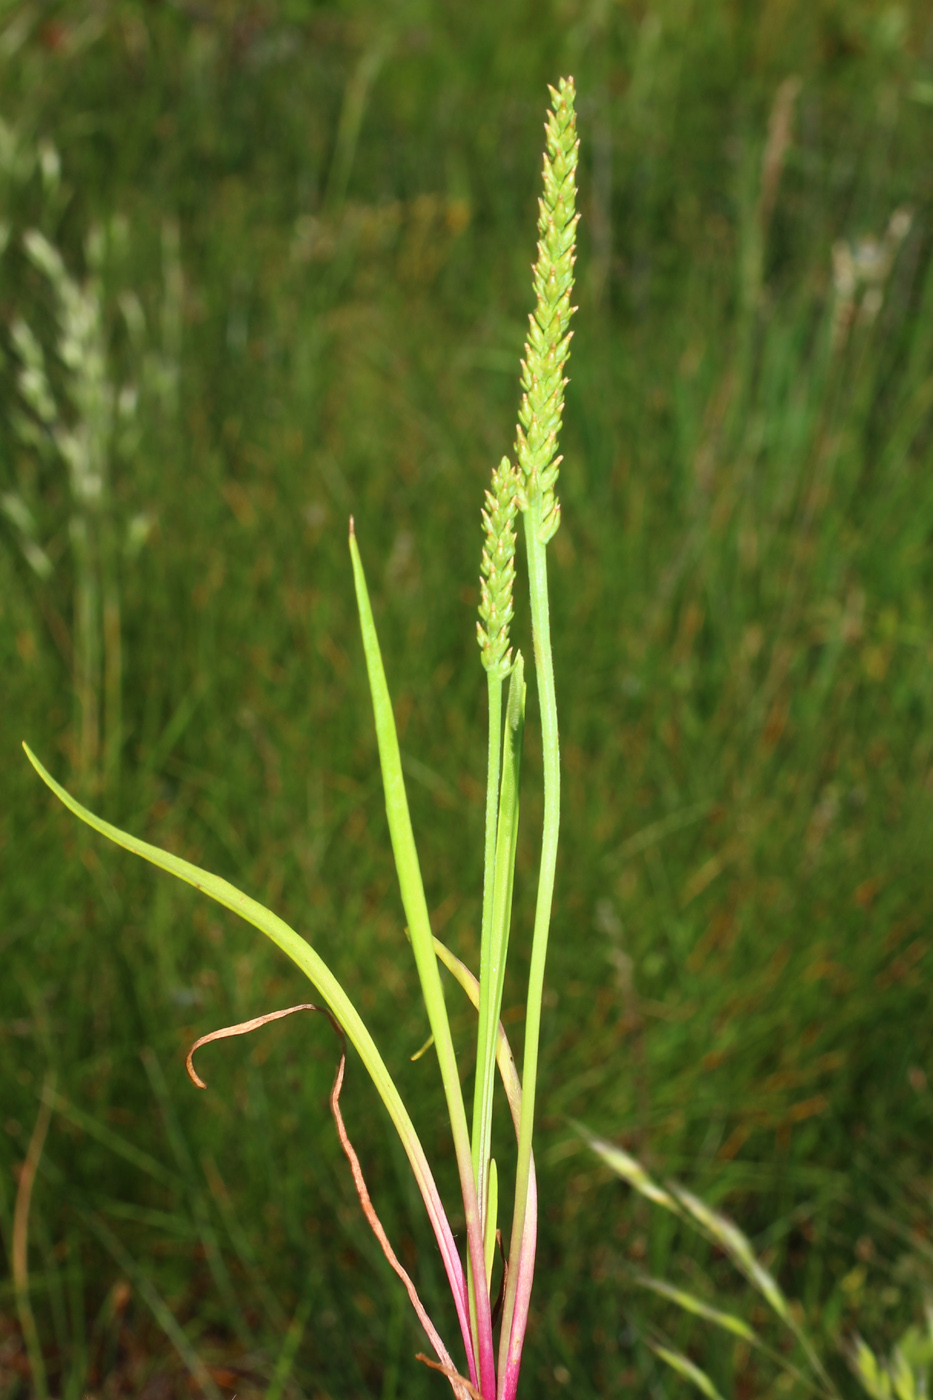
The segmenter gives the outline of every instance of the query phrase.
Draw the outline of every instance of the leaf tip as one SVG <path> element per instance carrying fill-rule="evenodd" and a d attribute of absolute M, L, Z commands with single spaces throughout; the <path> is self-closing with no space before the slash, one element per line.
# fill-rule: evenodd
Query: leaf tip
<path fill-rule="evenodd" d="M 202 1090 L 207 1088 L 206 1082 L 199 1076 L 193 1065 L 193 1054 L 197 1046 L 193 1046 L 186 1056 L 186 1069 L 189 1077 L 196 1087 Z"/>
<path fill-rule="evenodd" d="M 29 761 L 35 770 L 39 775 L 44 777 L 44 770 L 40 762 L 25 740 L 21 740 L 22 747 Z"/>

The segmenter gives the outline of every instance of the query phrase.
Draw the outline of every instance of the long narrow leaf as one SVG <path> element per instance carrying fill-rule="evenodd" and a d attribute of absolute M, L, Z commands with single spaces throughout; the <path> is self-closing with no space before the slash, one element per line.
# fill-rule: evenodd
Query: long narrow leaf
<path fill-rule="evenodd" d="M 684 1213 L 678 1201 L 667 1191 L 657 1185 L 637 1160 L 624 1151 L 621 1147 L 591 1133 L 582 1124 L 572 1123 L 573 1127 L 584 1139 L 593 1151 L 619 1176 L 653 1203 L 660 1205 L 680 1216 Z"/>
<path fill-rule="evenodd" d="M 788 1303 L 775 1279 L 758 1261 L 747 1237 L 732 1220 L 712 1208 L 684 1187 L 671 1184 L 671 1188 L 681 1203 L 706 1231 L 727 1253 L 735 1265 L 759 1291 L 783 1321 L 789 1322 L 791 1317 Z"/>
<path fill-rule="evenodd" d="M 679 1307 L 716 1325 L 753 1344 L 758 1341 L 753 1329 L 742 1319 L 732 1314 L 723 1312 L 708 1305 L 693 1295 L 662 1280 L 646 1276 L 636 1276 L 636 1283 L 676 1303 Z"/>
<path fill-rule="evenodd" d="M 722 1248 L 739 1271 L 762 1295 L 793 1334 L 803 1351 L 811 1368 L 828 1393 L 835 1396 L 839 1393 L 822 1364 L 809 1338 L 794 1316 L 789 1304 L 777 1282 L 756 1257 L 750 1241 L 733 1221 L 675 1182 L 668 1182 L 666 1189 L 657 1185 L 637 1160 L 616 1145 L 594 1135 L 576 1122 L 573 1127 L 612 1170 L 648 1199 L 698 1227 L 705 1237 Z M 657 1291 L 664 1291 L 682 1306 L 689 1306 L 685 1300 L 689 1297 L 656 1282 L 648 1284 Z M 810 1383 L 778 1356 L 779 1365 L 809 1388 Z M 718 1325 L 729 1325 L 722 1320 L 730 1315 L 721 1314 Z M 757 1338 L 748 1338 L 760 1345 Z"/>
<path fill-rule="evenodd" d="M 385 794 L 385 804 L 397 874 L 421 986 L 442 1077 L 458 1166 L 465 1217 L 476 1320 L 475 1357 L 481 1391 L 491 1398 L 495 1391 L 495 1368 L 489 1295 L 485 1285 L 484 1247 L 467 1123 L 457 1065 L 410 816 L 393 711 L 363 568 L 351 518 L 349 544 Z"/>
<path fill-rule="evenodd" d="M 838 1394 L 837 1389 L 823 1366 L 809 1337 L 795 1318 L 787 1300 L 777 1282 L 758 1260 L 747 1237 L 732 1220 L 708 1206 L 684 1187 L 669 1183 L 682 1205 L 701 1225 L 709 1237 L 716 1241 L 727 1253 L 735 1266 L 762 1295 L 777 1315 L 791 1331 L 804 1352 L 811 1367 L 831 1394 Z"/>
<path fill-rule="evenodd" d="M 791 1379 L 810 1393 L 825 1399 L 826 1391 L 793 1365 L 781 1354 L 765 1344 L 751 1326 L 733 1314 L 723 1312 L 704 1303 L 693 1295 L 677 1288 L 665 1281 L 645 1276 L 636 1276 L 635 1282 L 672 1301 L 682 1308 L 736 1335 L 753 1346 L 772 1361 Z"/>
<path fill-rule="evenodd" d="M 71 812 L 108 839 L 198 889 L 255 926 L 290 957 L 320 992 L 362 1059 L 400 1137 L 427 1210 L 439 1246 L 458 1313 L 469 1362 L 473 1364 L 465 1276 L 447 1216 L 418 1136 L 396 1087 L 369 1032 L 343 988 L 316 951 L 283 920 L 225 880 L 125 832 L 90 812 L 53 779 L 26 744 L 23 748 L 40 777 Z"/>
<path fill-rule="evenodd" d="M 648 1344 L 652 1350 L 674 1370 L 697 1387 L 710 1400 L 724 1400 L 708 1375 L 698 1366 L 681 1353 L 649 1339 Z"/>

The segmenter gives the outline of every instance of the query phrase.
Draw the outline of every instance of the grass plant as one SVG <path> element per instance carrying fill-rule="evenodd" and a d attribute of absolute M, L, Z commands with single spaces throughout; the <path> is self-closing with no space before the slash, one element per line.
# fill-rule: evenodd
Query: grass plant
<path fill-rule="evenodd" d="M 637 1285 L 666 1300 L 687 1315 L 699 1319 L 760 1353 L 778 1373 L 779 1389 L 839 1400 L 841 1392 L 823 1364 L 818 1348 L 801 1322 L 801 1308 L 788 1300 L 775 1277 L 756 1254 L 750 1241 L 736 1223 L 673 1180 L 659 1186 L 640 1162 L 617 1145 L 580 1129 L 582 1137 L 609 1168 L 654 1206 L 666 1210 L 699 1233 L 725 1257 L 779 1319 L 802 1363 L 802 1370 L 786 1347 L 776 1350 L 768 1346 L 756 1328 L 739 1315 L 716 1308 L 695 1293 L 665 1280 L 643 1274 L 635 1275 Z M 925 1326 L 911 1325 L 893 1348 L 890 1359 L 879 1359 L 865 1339 L 855 1333 L 843 1340 L 843 1349 L 852 1373 L 871 1400 L 918 1400 L 927 1393 L 933 1353 L 933 1315 L 929 1295 L 925 1303 Z M 651 1351 L 710 1400 L 723 1400 L 715 1382 L 703 1368 L 652 1326 L 644 1340 Z"/>
<path fill-rule="evenodd" d="M 15 4 L 0 15 L 4 143 L 0 331 L 0 491 L 24 501 L 53 573 L 35 573 L 19 523 L 0 517 L 0 773 L 0 1058 L 0 1238 L 10 1259 L 17 1190 L 50 1073 L 55 1104 L 29 1203 L 29 1296 L 52 1395 L 260 1395 L 398 1397 L 437 1394 L 439 1376 L 409 1363 L 423 1332 L 362 1213 L 336 1133 L 320 1132 L 337 1050 L 322 1017 L 292 1017 L 199 1064 L 215 1093 L 208 1113 L 177 1052 L 201 1032 L 310 998 L 304 974 L 240 919 L 136 861 L 102 859 L 101 844 L 37 783 L 18 746 L 26 734 L 56 777 L 76 792 L 71 631 L 75 600 L 68 479 L 58 458 L 44 470 L 13 429 L 21 361 L 8 332 L 19 316 L 40 340 L 63 421 L 71 421 L 49 282 L 26 257 L 22 233 L 39 227 L 83 285 L 87 231 L 123 215 L 130 237 L 103 297 L 115 334 L 110 380 L 139 385 L 138 448 L 111 476 L 119 528 L 146 512 L 148 544 L 120 574 L 123 688 L 120 786 L 87 803 L 122 828 L 238 884 L 308 937 L 360 1009 L 413 1118 L 462 1249 L 465 1224 L 434 1053 L 410 1061 L 429 1033 L 398 904 L 347 572 L 346 518 L 358 520 L 433 934 L 467 967 L 480 969 L 488 709 L 470 657 L 478 594 L 472 517 L 515 424 L 515 368 L 526 333 L 528 254 L 545 79 L 573 71 L 582 97 L 580 313 L 564 434 L 563 524 L 547 549 L 561 738 L 562 822 L 537 1088 L 538 1273 L 521 1381 L 548 1394 L 688 1393 L 644 1341 L 654 1327 L 731 1397 L 777 1378 L 752 1347 L 633 1283 L 632 1270 L 674 1283 L 784 1345 L 778 1318 L 702 1239 L 619 1183 L 566 1125 L 578 1119 L 735 1221 L 804 1320 L 837 1387 L 852 1392 L 837 1339 L 863 1334 L 881 1359 L 922 1319 L 929 1195 L 930 655 L 930 14 L 926 3 L 707 4 L 561 5 L 413 6 L 339 0 L 322 8 L 272 0 L 255 11 L 129 1 L 93 12 Z M 342 1107 L 385 1231 L 452 1350 L 459 1321 L 406 1157 L 351 1046 Z M 532 650 L 522 642 L 528 686 L 513 921 L 500 1018 L 520 1059 L 542 809 L 542 754 Z M 31 1387 L 12 1277 L 0 1281 L 0 1388 L 23 1400 Z M 494 1150 L 505 1236 L 517 1146 L 497 1100 Z M 470 1075 L 477 1012 L 448 985 L 452 1041 Z M 143 363 L 173 342 L 166 402 L 146 395 Z M 135 340 L 123 311 L 130 288 L 150 329 Z M 526 636 L 530 603 L 520 586 L 512 629 Z M 174 259 L 175 311 L 162 315 L 169 252 Z"/>
<path fill-rule="evenodd" d="M 405 915 L 442 1080 L 458 1166 L 467 1242 L 466 1272 L 418 1134 L 384 1061 L 351 999 L 315 950 L 276 915 L 225 881 L 96 817 L 57 783 L 25 744 L 27 756 L 42 779 L 75 815 L 111 840 L 199 889 L 254 924 L 294 960 L 324 998 L 333 1027 L 359 1052 L 399 1135 L 433 1228 L 459 1319 L 470 1380 L 461 1374 L 391 1246 L 373 1207 L 338 1106 L 346 1055 L 342 1055 L 330 1103 L 363 1207 L 387 1258 L 404 1283 L 437 1358 L 431 1365 L 445 1374 L 458 1397 L 515 1400 L 533 1279 L 537 1224 L 537 1197 L 532 1144 L 544 974 L 556 865 L 559 822 L 560 766 L 545 549 L 560 525 L 557 446 L 564 404 L 576 228 L 575 181 L 578 154 L 572 78 L 551 90 L 534 281 L 536 299 L 525 352 L 515 466 L 504 457 L 487 492 L 478 639 L 488 680 L 489 740 L 482 937 L 478 980 L 463 969 L 459 977 L 473 987 L 478 1023 L 472 1140 L 410 815 L 394 714 L 352 516 L 349 541 L 391 841 Z M 526 1009 L 522 1089 L 516 1081 L 500 1017 L 511 916 L 518 829 L 519 783 L 525 708 L 524 662 L 509 646 L 516 537 L 512 522 L 519 511 L 524 517 L 532 631 L 544 754 L 543 831 Z M 70 437 L 60 446 L 77 479 L 76 498 L 96 500 L 103 495 L 103 453 L 111 428 L 96 421 L 113 408 L 98 384 L 104 357 L 94 345 L 82 355 L 78 329 L 98 326 L 49 245 L 35 235 L 29 251 L 55 284 L 66 320 L 65 363 L 93 376 L 79 406 L 99 451 Z M 498 1227 L 499 1177 L 492 1151 L 493 1077 L 499 1058 L 518 1140 L 511 1245 L 503 1266 L 499 1360 L 494 1350 L 492 1281 Z M 19 1292 L 37 1393 L 47 1393 L 25 1282 L 25 1235 L 18 1225 Z M 34 377 L 25 381 L 39 421 L 47 419 L 48 392 L 37 347 L 23 328 L 18 335 Z M 82 736 L 96 715 L 87 694 L 97 652 L 81 663 Z M 201 1038 L 196 1044 L 250 1031 L 290 1013 L 276 1011 Z M 504 733 L 501 719 L 503 681 L 510 678 Z M 78 633 L 91 653 L 94 632 L 88 624 Z M 48 1105 L 43 1106 L 42 1140 L 48 1125 Z"/>

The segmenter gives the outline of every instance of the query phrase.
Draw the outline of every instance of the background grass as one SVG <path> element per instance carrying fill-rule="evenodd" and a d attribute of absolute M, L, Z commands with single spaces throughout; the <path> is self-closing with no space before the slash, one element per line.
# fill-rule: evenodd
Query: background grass
<path fill-rule="evenodd" d="M 856 1324 L 881 1348 L 915 1318 L 929 1272 L 929 877 L 933 767 L 931 591 L 933 340 L 933 33 L 927 5 L 850 0 L 590 2 L 157 4 L 123 3 L 5 7 L 0 33 L 3 115 L 26 154 L 51 141 L 61 155 L 62 187 L 9 156 L 4 171 L 2 488 L 29 502 L 55 572 L 36 576 L 8 519 L 0 552 L 0 667 L 3 713 L 0 1221 L 9 1254 L 17 1177 L 49 1073 L 58 1096 L 30 1216 L 31 1295 L 53 1395 L 176 1396 L 206 1388 L 219 1395 L 435 1395 L 444 1383 L 413 1362 L 419 1332 L 361 1217 L 326 1108 L 335 1048 L 325 1024 L 289 1022 L 202 1058 L 209 1094 L 190 1088 L 181 1057 L 196 1034 L 304 997 L 300 977 L 244 926 L 85 834 L 44 793 L 17 748 L 24 736 L 66 782 L 77 764 L 70 654 L 76 578 L 64 470 L 22 445 L 11 322 L 25 316 L 50 349 L 56 332 L 49 288 L 22 253 L 21 233 L 40 225 L 81 279 L 87 230 L 122 216 L 101 280 L 113 380 L 142 385 L 133 453 L 116 463 L 107 512 L 115 541 L 140 512 L 155 522 L 145 546 L 119 563 L 123 661 L 121 768 L 93 796 L 110 817 L 242 884 L 315 942 L 358 1000 L 407 1096 L 450 1201 L 455 1179 L 432 1058 L 408 1062 L 426 1035 L 391 865 L 346 547 L 346 516 L 354 512 L 396 706 L 434 926 L 468 961 L 478 954 L 486 693 L 474 641 L 482 487 L 514 433 L 547 81 L 575 74 L 583 145 L 579 292 L 551 594 L 566 791 L 541 1078 L 542 1237 L 524 1386 L 552 1393 L 681 1392 L 640 1341 L 646 1320 L 666 1315 L 631 1284 L 632 1266 L 683 1278 L 712 1298 L 729 1278 L 669 1221 L 654 1219 L 582 1149 L 565 1122 L 574 1116 L 726 1205 L 797 1297 L 845 1389 L 837 1338 Z M 387 1230 L 452 1337 L 453 1321 L 425 1220 L 362 1068 L 351 1060 L 343 1109 Z M 844 319 L 833 274 L 833 242 L 879 236 L 898 206 L 914 211 L 875 315 Z M 517 1042 L 535 865 L 540 771 L 531 698 L 518 876 L 516 958 L 504 1005 Z M 743 1351 L 669 1316 L 668 1327 L 729 1396 L 758 1393 L 771 1383 Z M 0 1296 L 0 1394 L 33 1393 L 10 1286 Z M 763 161 L 782 100 L 791 125 L 777 179 Z M 178 223 L 182 280 L 180 333 L 172 332 L 171 229 Z M 134 342 L 119 308 L 137 296 L 146 331 Z M 156 366 L 178 391 L 146 392 Z M 451 995 L 464 1045 L 472 1017 Z"/>

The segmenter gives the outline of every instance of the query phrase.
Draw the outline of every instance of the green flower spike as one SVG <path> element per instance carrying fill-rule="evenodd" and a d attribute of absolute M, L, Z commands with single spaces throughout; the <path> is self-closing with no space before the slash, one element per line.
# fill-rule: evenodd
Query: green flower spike
<path fill-rule="evenodd" d="M 485 538 L 481 564 L 481 599 L 479 607 L 480 620 L 477 624 L 477 636 L 485 669 L 500 680 L 509 674 L 512 664 L 511 650 L 509 646 L 509 627 L 513 614 L 514 561 L 516 540 L 514 521 L 521 493 L 519 475 L 505 456 L 492 476 L 491 488 L 486 492 L 486 507 L 482 513 Z"/>
<path fill-rule="evenodd" d="M 529 318 L 530 332 L 522 365 L 522 396 L 515 448 L 528 505 L 540 498 L 539 537 L 544 544 L 552 538 L 560 524 L 560 507 L 554 492 L 561 458 L 555 454 L 563 407 L 564 373 L 572 333 L 567 330 L 574 308 L 570 304 L 575 256 L 575 233 L 579 215 L 575 213 L 575 177 L 579 144 L 576 135 L 573 79 L 561 80 L 558 89 L 550 88 L 552 108 L 545 126 L 547 145 L 543 168 L 544 192 L 539 201 L 538 256 L 532 275 L 538 304 Z"/>

